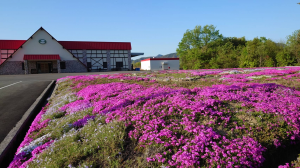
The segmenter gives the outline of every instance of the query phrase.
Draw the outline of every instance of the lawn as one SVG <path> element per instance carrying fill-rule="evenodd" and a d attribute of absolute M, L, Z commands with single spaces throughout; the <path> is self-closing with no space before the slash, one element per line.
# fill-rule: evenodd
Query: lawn
<path fill-rule="evenodd" d="M 57 79 L 58 88 L 35 119 L 18 149 L 10 167 L 151 167 L 294 167 L 300 166 L 296 158 L 290 157 L 285 156 L 292 149 L 299 148 L 300 112 L 300 67 L 279 67 L 275 68 L 217 69 L 146 72 L 135 74 L 126 74 L 73 76 Z"/>

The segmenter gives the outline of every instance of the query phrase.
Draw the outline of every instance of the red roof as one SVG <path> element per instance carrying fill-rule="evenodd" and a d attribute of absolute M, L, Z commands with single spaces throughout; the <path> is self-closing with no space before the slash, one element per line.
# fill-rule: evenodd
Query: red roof
<path fill-rule="evenodd" d="M 82 49 L 99 50 L 131 50 L 131 43 L 129 42 L 95 42 L 77 41 L 58 41 L 59 43 L 67 49 Z"/>
<path fill-rule="evenodd" d="M 179 58 L 149 58 L 147 59 L 141 60 L 141 62 L 145 61 L 156 60 L 179 60 Z"/>
<path fill-rule="evenodd" d="M 8 49 L 15 50 L 19 48 L 25 41 L 26 43 L 26 40 L 0 40 L 0 49 Z"/>
<path fill-rule="evenodd" d="M 77 41 L 58 41 L 64 48 L 69 50 L 76 49 L 80 50 L 80 49 L 99 50 L 131 50 L 131 43 L 129 42 L 97 42 Z M 17 49 L 27 40 L 0 40 L 0 49 Z"/>
<path fill-rule="evenodd" d="M 23 61 L 24 60 L 60 60 L 60 56 L 58 55 L 24 55 Z"/>

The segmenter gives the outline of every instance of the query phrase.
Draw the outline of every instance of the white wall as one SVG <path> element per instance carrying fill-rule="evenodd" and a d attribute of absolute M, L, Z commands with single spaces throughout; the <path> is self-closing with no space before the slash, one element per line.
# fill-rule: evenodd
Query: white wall
<path fill-rule="evenodd" d="M 70 53 L 59 44 L 56 40 L 52 39 L 52 38 L 48 33 L 43 30 L 38 30 L 33 36 L 33 38 L 28 40 L 19 50 L 17 50 L 15 54 L 9 59 L 6 61 L 23 61 L 23 58 L 25 54 L 31 55 L 38 54 L 58 54 L 63 62 L 63 60 L 78 60 L 72 57 L 74 56 Z M 40 44 L 39 41 L 40 39 L 44 39 L 46 40 L 46 44 Z"/>
<path fill-rule="evenodd" d="M 170 67 L 169 71 L 170 70 L 179 70 L 179 60 L 151 60 L 151 70 L 162 70 L 162 64 L 163 62 L 169 64 L 165 66 Z"/>
<path fill-rule="evenodd" d="M 150 60 L 148 61 L 141 61 L 141 70 L 151 70 L 150 67 L 151 69 L 150 64 Z"/>

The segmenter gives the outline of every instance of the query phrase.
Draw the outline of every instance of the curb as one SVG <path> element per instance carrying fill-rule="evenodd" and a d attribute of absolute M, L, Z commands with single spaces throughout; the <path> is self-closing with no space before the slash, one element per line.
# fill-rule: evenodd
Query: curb
<path fill-rule="evenodd" d="M 32 122 L 36 116 L 40 111 L 44 105 L 44 102 L 47 101 L 47 98 L 51 92 L 56 82 L 57 81 L 53 80 L 52 81 L 36 100 L 24 114 L 21 119 L 16 125 L 7 135 L 1 143 L 0 146 L 0 167 L 6 167 L 9 165 L 13 158 L 18 147 L 23 140 Z"/>

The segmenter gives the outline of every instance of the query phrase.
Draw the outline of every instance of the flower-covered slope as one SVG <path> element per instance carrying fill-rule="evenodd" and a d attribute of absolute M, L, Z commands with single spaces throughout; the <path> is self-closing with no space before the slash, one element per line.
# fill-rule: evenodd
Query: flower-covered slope
<path fill-rule="evenodd" d="M 199 81 L 185 82 L 159 82 L 148 78 L 164 74 L 147 74 L 142 77 L 135 77 L 129 74 L 76 76 L 62 78 L 57 81 L 58 89 L 33 122 L 24 140 L 21 144 L 10 167 L 124 167 L 128 166 L 145 167 L 264 167 L 265 156 L 270 156 L 279 148 L 299 142 L 300 116 L 300 94 L 298 87 L 293 81 L 298 80 L 299 68 L 290 68 L 270 69 L 249 69 L 190 71 L 176 72 L 184 74 L 203 77 Z M 261 75 L 272 75 L 274 83 L 267 83 L 267 77 L 253 79 L 248 77 Z M 221 78 L 230 78 L 230 80 L 215 80 L 216 77 Z M 175 72 L 163 72 L 171 77 Z M 239 79 L 248 79 L 243 82 Z"/>

